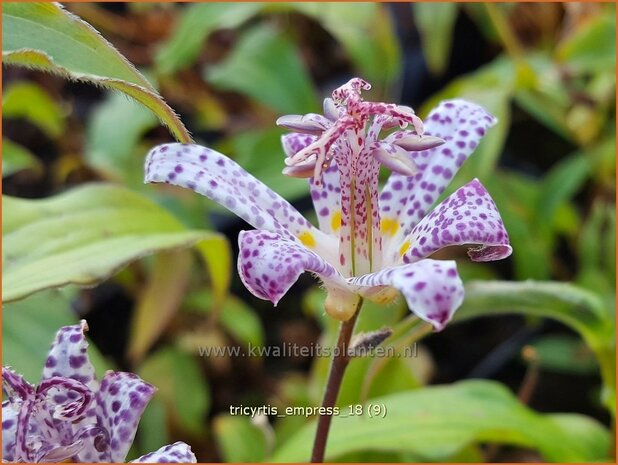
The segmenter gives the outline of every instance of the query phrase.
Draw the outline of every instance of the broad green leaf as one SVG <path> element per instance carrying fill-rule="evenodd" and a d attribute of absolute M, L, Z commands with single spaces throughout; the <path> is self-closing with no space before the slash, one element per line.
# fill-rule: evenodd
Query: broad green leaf
<path fill-rule="evenodd" d="M 557 58 L 566 65 L 578 71 L 589 73 L 602 70 L 615 65 L 616 59 L 616 30 L 615 13 L 611 12 L 607 14 L 600 14 L 585 23 L 558 46 L 556 53 Z"/>
<path fill-rule="evenodd" d="M 91 26 L 76 16 L 68 12 L 59 3 L 27 2 L 4 2 L 2 12 L 2 31 L 3 63 L 19 65 L 51 72 L 73 80 L 84 81 L 123 92 L 151 110 L 170 130 L 180 142 L 191 142 L 191 138 L 184 126 L 172 109 L 167 105 L 149 82 L 107 41 Z"/>
<path fill-rule="evenodd" d="M 34 83 L 26 82 L 19 82 L 11 85 L 3 92 L 2 103 L 2 114 L 3 118 L 22 118 L 41 129 L 49 138 L 57 138 L 64 132 L 65 124 L 65 110 L 58 105 L 44 89 Z"/>
<path fill-rule="evenodd" d="M 149 280 L 138 299 L 131 323 L 129 342 L 127 352 L 128 357 L 134 365 L 138 364 L 151 346 L 161 334 L 179 308 L 185 293 L 189 280 L 191 268 L 191 256 L 188 251 L 177 251 L 170 253 L 162 253 L 154 257 L 154 262 L 150 272 Z"/>
<path fill-rule="evenodd" d="M 55 291 L 48 291 L 30 297 L 19 302 L 4 304 L 2 318 L 2 364 L 10 366 L 32 383 L 37 383 L 40 379 L 50 346 L 54 340 L 56 332 L 63 326 L 72 325 L 78 322 L 71 308 L 71 302 L 65 295 Z M 111 367 L 91 342 L 88 349 L 88 354 L 96 370 L 97 375 L 101 377 L 105 371 Z"/>
<path fill-rule="evenodd" d="M 145 132 L 154 127 L 157 123 L 155 116 L 145 108 L 139 104 L 118 93 L 113 93 L 108 96 L 105 101 L 95 109 L 87 126 L 85 158 L 88 164 L 109 178 L 121 181 L 126 185 L 143 185 L 144 150 L 138 149 L 138 143 Z"/>
<path fill-rule="evenodd" d="M 203 431 L 205 424 L 205 419 L 210 403 L 210 395 L 207 383 L 202 373 L 200 365 L 194 357 L 178 349 L 167 347 L 151 355 L 138 369 L 138 373 L 143 379 L 157 387 L 157 395 L 165 403 L 169 416 L 188 431 L 194 434 L 199 434 Z"/>
<path fill-rule="evenodd" d="M 268 432 L 261 429 L 256 425 L 252 423 L 249 417 L 245 416 L 240 416 L 220 415 L 213 421 L 213 428 L 219 450 L 222 456 L 223 461 L 230 463 L 262 462 L 267 457 L 268 443 L 267 436 Z M 271 436 L 271 440 L 275 439 Z"/>
<path fill-rule="evenodd" d="M 535 412 L 520 403 L 513 394 L 500 384 L 488 381 L 466 381 L 447 386 L 435 386 L 372 399 L 371 404 L 379 406 L 385 414 L 370 417 L 365 406 L 365 414 L 361 416 L 345 416 L 347 409 L 333 419 L 326 452 L 326 460 L 330 461 L 344 454 L 356 451 L 408 451 L 418 455 L 425 461 L 443 461 L 472 443 L 485 442 L 515 445 L 538 450 L 546 460 L 559 462 L 604 460 L 609 452 L 609 434 L 600 424 L 590 419 L 572 421 L 570 415 L 565 423 L 559 416 L 545 416 Z M 308 459 L 315 429 L 314 421 L 280 447 L 269 460 L 275 462 L 298 462 Z"/>
<path fill-rule="evenodd" d="M 387 90 L 399 74 L 401 65 L 401 54 L 398 42 L 394 34 L 394 26 L 387 10 L 384 5 L 371 2 L 358 2 L 354 3 L 338 2 L 321 3 L 317 2 L 297 2 L 287 4 L 298 11 L 315 19 L 328 32 L 342 44 L 350 58 L 362 76 L 373 84 L 377 89 Z"/>
<path fill-rule="evenodd" d="M 205 78 L 219 89 L 243 93 L 281 113 L 289 113 L 300 114 L 318 110 L 317 96 L 306 70 L 295 47 L 287 37 L 267 25 L 259 25 L 244 33 L 228 56 L 221 62 L 206 69 Z"/>
<path fill-rule="evenodd" d="M 541 369 L 545 370 L 570 374 L 590 374 L 595 372 L 598 368 L 593 354 L 579 338 L 569 335 L 557 334 L 544 336 L 531 343 L 535 351 L 535 361 Z"/>
<path fill-rule="evenodd" d="M 191 65 L 196 59 L 206 40 L 211 33 L 220 29 L 232 29 L 237 27 L 259 12 L 263 8 L 263 4 L 258 2 L 221 3 L 217 2 L 188 4 L 180 15 L 179 20 L 170 39 L 165 43 L 157 53 L 155 60 L 158 69 L 161 73 L 170 74 L 178 70 Z"/>
<path fill-rule="evenodd" d="M 29 169 L 33 170 L 35 173 L 40 174 L 42 170 L 42 165 L 38 159 L 26 148 L 21 145 L 14 142 L 6 138 L 2 138 L 2 176 L 3 178 L 24 170 Z"/>
<path fill-rule="evenodd" d="M 40 200 L 27 200 L 4 196 L 3 201 L 3 301 L 17 300 L 39 290 L 62 286 L 69 283 L 84 285 L 95 284 L 107 278 L 129 263 L 146 255 L 157 252 L 190 246 L 221 237 L 208 231 L 187 230 L 172 216 L 160 207 L 141 196 L 126 189 L 103 184 L 83 186 L 57 196 Z"/>
<path fill-rule="evenodd" d="M 433 74 L 442 74 L 447 66 L 450 55 L 454 24 L 458 11 L 458 7 L 455 3 L 445 2 L 431 2 L 429 3 L 420 2 L 412 4 L 415 18 L 415 23 L 419 30 L 424 54 L 428 67 Z"/>

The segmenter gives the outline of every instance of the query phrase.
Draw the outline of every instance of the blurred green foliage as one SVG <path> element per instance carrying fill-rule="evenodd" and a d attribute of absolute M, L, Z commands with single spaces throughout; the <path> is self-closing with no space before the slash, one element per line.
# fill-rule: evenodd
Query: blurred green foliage
<path fill-rule="evenodd" d="M 126 352 L 107 360 L 91 349 L 99 374 L 106 366 L 134 370 L 160 390 L 143 417 L 133 453 L 152 450 L 178 436 L 193 444 L 201 461 L 305 461 L 315 421 L 299 416 L 279 417 L 274 424 L 229 416 L 221 404 L 314 406 L 319 404 L 330 360 L 316 357 L 308 370 L 291 369 L 267 374 L 265 360 L 197 356 L 201 347 L 257 346 L 278 341 L 275 313 L 255 301 L 228 293 L 234 269 L 229 244 L 220 234 L 207 231 L 229 219 L 221 208 L 188 192 L 142 185 L 143 156 L 150 147 L 171 137 L 156 124 L 162 120 L 178 140 L 190 140 L 185 124 L 197 140 L 227 154 L 283 196 L 307 209 L 307 184 L 281 175 L 280 131 L 272 124 L 279 114 L 319 111 L 320 97 L 344 77 L 360 74 L 375 85 L 369 98 L 396 101 L 408 75 L 403 64 L 411 51 L 402 44 L 402 27 L 416 31 L 425 65 L 434 80 L 451 73 L 457 30 L 463 20 L 470 22 L 487 44 L 483 65 L 451 79 L 417 108 L 422 117 L 440 100 L 459 96 L 482 104 L 500 120 L 463 167 L 444 196 L 475 176 L 482 180 L 497 203 L 514 247 L 513 258 L 502 268 L 459 260 L 459 270 L 467 284 L 467 298 L 456 320 L 514 313 L 525 316 L 532 327 L 543 317 L 559 321 L 575 332 L 544 335 L 533 341 L 540 371 L 565 371 L 577 376 L 600 370 L 604 405 L 613 417 L 615 385 L 615 6 L 611 4 L 546 4 L 418 3 L 406 5 L 412 21 L 393 15 L 393 6 L 373 3 L 280 3 L 130 4 L 121 13 L 99 4 L 71 4 L 66 7 L 100 30 L 122 53 L 74 16 L 53 5 L 5 3 L 3 7 L 3 62 L 34 68 L 118 91 L 84 103 L 74 87 L 64 87 L 46 74 L 5 69 L 3 121 L 40 133 L 44 146 L 12 129 L 3 138 L 3 178 L 10 191 L 25 197 L 45 195 L 46 199 L 30 200 L 6 196 L 3 201 L 3 301 L 22 299 L 5 305 L 3 320 L 3 360 L 35 382 L 56 329 L 77 319 L 70 306 L 85 299 L 78 285 L 114 282 L 129 296 L 132 308 Z M 390 410 L 385 419 L 336 418 L 327 452 L 330 460 L 457 461 L 491 460 L 486 442 L 535 449 L 547 461 L 594 461 L 607 458 L 610 433 L 594 419 L 574 414 L 537 414 L 496 382 L 467 381 L 444 387 L 426 387 L 440 369 L 426 345 L 419 343 L 417 357 L 359 358 L 348 367 L 338 405 L 384 403 Z M 399 303 L 383 309 L 368 304 L 358 321 L 359 332 L 390 326 L 395 332 L 385 343 L 399 354 L 431 333 Z M 302 299 L 304 324 L 320 328 L 320 344 L 331 345 L 337 326 L 322 313 L 323 292 L 315 286 Z M 257 371 L 266 380 L 254 386 L 241 377 Z M 30 187 L 43 185 L 45 194 L 31 195 Z M 161 96 L 183 115 L 181 122 Z M 140 64 L 140 73 L 123 55 Z"/>

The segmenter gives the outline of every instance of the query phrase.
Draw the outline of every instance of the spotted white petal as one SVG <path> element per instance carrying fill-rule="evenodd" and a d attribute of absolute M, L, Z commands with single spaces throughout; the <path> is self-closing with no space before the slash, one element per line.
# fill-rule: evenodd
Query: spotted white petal
<path fill-rule="evenodd" d="M 85 338 L 85 333 L 88 329 L 86 321 L 82 320 L 79 324 L 60 328 L 56 335 L 49 352 L 43 371 L 42 380 L 53 377 L 60 377 L 71 378 L 84 384 L 92 390 L 97 390 L 97 384 L 94 367 L 90 361 L 87 352 L 88 343 Z"/>
<path fill-rule="evenodd" d="M 403 261 L 407 263 L 417 261 L 430 255 L 437 250 L 452 245 L 474 244 L 480 247 L 470 249 L 468 253 L 473 261 L 489 261 L 502 259 L 508 257 L 512 251 L 507 233 L 495 204 L 482 184 L 475 179 L 455 192 L 441 203 L 428 215 L 423 218 L 413 229 L 405 243 L 410 244 L 409 248 L 404 245 Z"/>
<path fill-rule="evenodd" d="M 109 437 L 109 449 L 111 462 L 124 462 L 127 453 L 132 444 L 142 413 L 155 392 L 155 388 L 132 373 L 108 371 L 101 382 L 100 389 L 96 396 L 98 423 L 107 430 Z"/>
<path fill-rule="evenodd" d="M 317 230 L 288 202 L 227 157 L 213 150 L 202 146 L 175 143 L 161 145 L 151 150 L 147 156 L 145 168 L 145 182 L 166 183 L 191 189 L 221 204 L 253 226 L 280 234 L 288 239 L 292 239 L 308 230 Z"/>
<path fill-rule="evenodd" d="M 391 174 L 380 196 L 380 215 L 388 224 L 395 223 L 398 229 L 393 235 L 385 239 L 385 249 L 398 247 L 402 240 L 423 217 L 451 181 L 459 168 L 472 153 L 488 129 L 496 123 L 496 119 L 477 104 L 461 100 L 444 101 L 430 113 L 425 123 L 425 135 L 442 138 L 446 143 L 427 150 L 410 152 L 410 156 L 420 171 L 412 177 L 406 177 L 396 173 Z"/>
<path fill-rule="evenodd" d="M 261 299 L 270 300 L 275 306 L 303 273 L 307 271 L 314 273 L 322 279 L 326 286 L 345 286 L 345 282 L 339 273 L 331 264 L 303 245 L 295 241 L 290 241 L 278 234 L 259 230 L 241 231 L 239 238 L 239 245 L 238 270 L 241 278 L 248 290 Z"/>
<path fill-rule="evenodd" d="M 432 325 L 436 331 L 442 330 L 451 319 L 454 313 L 463 301 L 464 293 L 463 284 L 457 272 L 455 261 L 448 261 L 427 259 L 414 263 L 386 268 L 374 273 L 347 279 L 351 285 L 367 287 L 369 292 L 375 292 L 375 286 L 389 286 L 401 291 L 410 309 L 418 316 Z"/>

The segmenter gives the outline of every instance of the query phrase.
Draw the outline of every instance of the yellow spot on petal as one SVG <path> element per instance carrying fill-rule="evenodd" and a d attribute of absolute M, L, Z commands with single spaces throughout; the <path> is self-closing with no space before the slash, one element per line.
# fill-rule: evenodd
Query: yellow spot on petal
<path fill-rule="evenodd" d="M 298 236 L 299 240 L 306 246 L 310 248 L 311 248 L 315 247 L 316 243 L 316 241 L 314 237 L 309 231 L 305 231 Z"/>
<path fill-rule="evenodd" d="M 401 246 L 399 250 L 399 255 L 402 256 L 407 252 L 410 247 L 410 241 L 405 241 Z"/>
<path fill-rule="evenodd" d="M 331 220 L 331 228 L 333 232 L 337 232 L 340 229 L 341 225 L 341 219 L 342 219 L 341 215 L 341 211 L 338 211 L 332 215 Z"/>
<path fill-rule="evenodd" d="M 392 237 L 396 234 L 399 229 L 399 223 L 396 219 L 390 218 L 381 218 L 381 225 L 380 229 L 382 234 Z"/>

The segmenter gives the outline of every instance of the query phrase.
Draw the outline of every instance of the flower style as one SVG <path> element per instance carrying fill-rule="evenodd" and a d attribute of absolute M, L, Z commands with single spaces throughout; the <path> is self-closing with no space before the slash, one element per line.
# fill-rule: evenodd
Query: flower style
<path fill-rule="evenodd" d="M 165 144 L 151 150 L 146 160 L 145 177 L 146 182 L 161 182 L 189 188 L 223 205 L 257 229 L 240 233 L 238 269 L 245 286 L 256 296 L 277 303 L 304 271 L 312 272 L 321 279 L 328 293 L 325 305 L 326 311 L 337 320 L 346 321 L 355 313 L 360 296 L 380 302 L 389 302 L 401 291 L 411 310 L 440 331 L 463 301 L 463 286 L 454 261 L 427 259 L 435 251 L 451 245 L 476 244 L 468 253 L 473 261 L 501 260 L 511 254 L 508 237 L 494 202 L 480 182 L 475 179 L 452 194 L 427 215 L 428 211 L 496 119 L 479 106 L 462 100 L 445 101 L 431 112 L 425 124 L 409 107 L 364 101 L 361 92 L 370 88 L 369 83 L 355 77 L 324 100 L 324 114 L 291 115 L 280 118 L 278 124 L 295 132 L 283 136 L 282 143 L 286 154 L 284 174 L 296 177 L 307 177 L 319 224 L 317 229 L 285 200 L 224 155 L 199 145 Z M 393 171 L 380 194 L 378 180 L 381 165 Z"/>
<path fill-rule="evenodd" d="M 2 403 L 2 443 L 3 461 L 14 462 L 123 462 L 132 444 L 141 415 L 156 389 L 132 373 L 107 371 L 100 383 L 96 380 L 94 369 L 87 355 L 87 343 L 83 333 L 89 329 L 83 319 L 80 324 L 61 328 L 57 334 L 46 361 L 41 381 L 37 386 L 33 386 L 9 368 L 3 366 L 2 373 L 3 390 L 9 399 Z M 158 462 L 177 463 L 197 462 L 188 444 L 177 442 L 132 461 L 143 463 Z"/>

